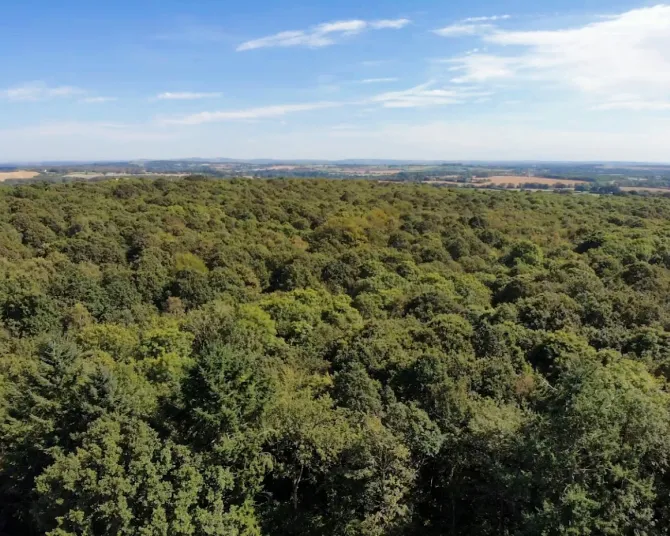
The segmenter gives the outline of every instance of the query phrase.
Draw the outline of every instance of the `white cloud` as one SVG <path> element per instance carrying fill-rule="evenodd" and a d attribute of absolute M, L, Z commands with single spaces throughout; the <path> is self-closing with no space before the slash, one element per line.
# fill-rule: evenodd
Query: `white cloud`
<path fill-rule="evenodd" d="M 474 17 L 469 17 L 463 20 L 463 22 L 485 22 L 489 21 L 491 22 L 501 20 L 507 20 L 511 18 L 511 16 L 507 14 L 503 15 L 484 16 Z"/>
<path fill-rule="evenodd" d="M 492 24 L 459 24 L 461 23 L 447 26 L 433 31 L 433 33 L 443 37 L 457 37 L 478 35 L 490 31 L 494 28 Z"/>
<path fill-rule="evenodd" d="M 386 83 L 394 82 L 398 81 L 398 78 L 392 77 L 387 77 L 383 78 L 371 78 L 360 80 L 359 83 L 364 84 Z"/>
<path fill-rule="evenodd" d="M 307 33 L 303 31 L 286 31 L 270 36 L 245 42 L 237 47 L 237 51 L 247 51 L 261 48 L 282 47 L 305 46 L 315 48 L 331 45 L 335 43 L 334 39 L 326 34 L 314 32 L 312 33 Z"/>
<path fill-rule="evenodd" d="M 222 96 L 222 93 L 218 92 L 165 92 L 155 96 L 159 100 L 195 100 L 211 98 L 217 98 Z"/>
<path fill-rule="evenodd" d="M 579 27 L 567 29 L 535 31 L 513 31 L 495 30 L 487 33 L 481 38 L 487 43 L 522 50 L 515 54 L 476 54 L 453 59 L 453 69 L 461 73 L 454 81 L 463 83 L 492 81 L 515 78 L 520 83 L 543 82 L 548 85 L 571 87 L 598 101 L 606 109 L 666 109 L 658 104 L 667 101 L 670 78 L 670 4 L 632 10 Z M 632 94 L 628 102 L 609 103 L 613 95 Z"/>
<path fill-rule="evenodd" d="M 62 86 L 50 87 L 44 82 L 37 81 L 14 87 L 3 90 L 0 90 L 0 98 L 12 101 L 36 101 L 45 100 L 53 98 L 64 98 L 80 96 L 86 93 L 86 90 L 71 86 Z"/>
<path fill-rule="evenodd" d="M 89 97 L 82 99 L 82 102 L 89 103 L 103 103 L 116 101 L 119 99 L 115 97 L 111 97 L 99 96 L 97 97 Z"/>
<path fill-rule="evenodd" d="M 308 30 L 297 30 L 280 32 L 276 34 L 245 42 L 237 47 L 237 51 L 245 51 L 263 48 L 304 46 L 314 48 L 332 45 L 342 38 L 358 34 L 369 29 L 375 30 L 386 29 L 400 29 L 411 22 L 407 19 L 390 19 L 374 21 L 368 21 L 353 19 L 319 24 Z"/>
<path fill-rule="evenodd" d="M 443 37 L 458 37 L 480 35 L 493 31 L 496 27 L 490 23 L 498 21 L 510 19 L 511 15 L 494 15 L 490 16 L 468 17 L 458 22 L 439 29 L 433 30 L 434 33 Z"/>
<path fill-rule="evenodd" d="M 179 118 L 167 119 L 162 122 L 169 124 L 195 125 L 207 123 L 228 121 L 235 120 L 247 120 L 271 118 L 284 116 L 293 113 L 323 109 L 341 106 L 343 103 L 331 102 L 316 102 L 311 103 L 279 105 L 224 111 L 202 112 L 185 116 Z"/>
<path fill-rule="evenodd" d="M 470 53 L 465 56 L 446 62 L 453 64 L 449 71 L 458 71 L 464 73 L 450 80 L 454 83 L 460 84 L 469 83 L 480 83 L 495 79 L 500 79 L 509 78 L 515 76 L 518 63 L 516 59 L 488 54 L 478 53 Z"/>
<path fill-rule="evenodd" d="M 313 31 L 318 34 L 343 33 L 348 34 L 358 33 L 362 31 L 366 28 L 367 24 L 364 20 L 349 20 L 347 21 L 339 21 L 327 23 L 323 23 L 317 26 Z"/>
<path fill-rule="evenodd" d="M 432 83 L 427 83 L 406 90 L 400 91 L 388 92 L 372 97 L 368 102 L 381 104 L 384 108 L 411 108 L 446 105 L 462 104 L 478 98 L 487 97 L 490 93 L 481 91 L 471 88 L 460 87 L 442 88 L 431 88 Z"/>
<path fill-rule="evenodd" d="M 370 23 L 370 27 L 374 29 L 401 29 L 412 22 L 408 19 L 402 18 L 400 19 L 389 19 L 374 21 Z"/>

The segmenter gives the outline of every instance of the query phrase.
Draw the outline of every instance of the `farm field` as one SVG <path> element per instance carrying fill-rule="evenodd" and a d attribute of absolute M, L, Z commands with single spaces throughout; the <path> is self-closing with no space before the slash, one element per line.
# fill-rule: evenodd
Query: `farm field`
<path fill-rule="evenodd" d="M 486 180 L 482 180 L 481 184 L 513 184 L 517 185 L 526 184 L 542 184 L 551 185 L 562 184 L 570 186 L 574 186 L 582 184 L 585 184 L 585 181 L 566 179 L 558 179 L 538 177 L 518 176 L 494 176 L 486 178 Z"/>
<path fill-rule="evenodd" d="M 512 176 L 493 176 L 495 177 L 476 179 L 472 182 L 464 182 L 445 180 L 427 180 L 422 182 L 427 184 L 438 185 L 464 187 L 485 188 L 493 186 L 504 186 L 512 184 L 518 187 L 525 185 L 542 185 L 553 186 L 561 184 L 566 186 L 573 187 L 587 183 L 583 181 L 568 179 L 554 179 L 538 177 Z"/>
<path fill-rule="evenodd" d="M 0 172 L 0 182 L 7 180 L 16 179 L 31 179 L 39 175 L 40 172 L 32 171 L 18 170 L 20 171 L 4 172 Z"/>
<path fill-rule="evenodd" d="M 653 193 L 660 194 L 665 194 L 670 193 L 670 188 L 644 187 L 621 187 L 621 190 L 625 192 L 629 192 L 633 191 Z"/>

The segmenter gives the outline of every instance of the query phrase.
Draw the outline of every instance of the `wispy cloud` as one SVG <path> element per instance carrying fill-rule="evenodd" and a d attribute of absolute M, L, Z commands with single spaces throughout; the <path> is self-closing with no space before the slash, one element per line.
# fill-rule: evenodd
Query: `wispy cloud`
<path fill-rule="evenodd" d="M 507 20 L 511 18 L 511 16 L 507 14 L 502 15 L 485 16 L 473 17 L 469 17 L 463 20 L 463 22 L 492 22 L 502 20 Z"/>
<path fill-rule="evenodd" d="M 490 24 L 465 24 L 460 23 L 454 24 L 439 29 L 433 30 L 433 33 L 443 37 L 457 37 L 478 35 L 492 30 L 494 26 Z"/>
<path fill-rule="evenodd" d="M 278 47 L 289 47 L 302 46 L 316 48 L 332 45 L 346 37 L 355 35 L 367 30 L 400 29 L 407 25 L 412 21 L 404 19 L 388 19 L 373 21 L 367 21 L 356 19 L 323 23 L 306 30 L 283 31 L 276 34 L 245 42 L 237 47 L 237 51 L 245 51 L 263 48 Z"/>
<path fill-rule="evenodd" d="M 410 24 L 412 22 L 408 19 L 404 18 L 398 19 L 390 19 L 374 21 L 369 24 L 372 29 L 401 29 Z"/>
<path fill-rule="evenodd" d="M 219 92 L 165 92 L 156 96 L 156 99 L 161 100 L 196 100 L 212 98 L 220 98 L 223 94 Z"/>
<path fill-rule="evenodd" d="M 458 22 L 432 31 L 436 34 L 445 37 L 456 37 L 480 35 L 491 31 L 496 28 L 492 23 L 498 21 L 507 20 L 512 17 L 506 14 L 504 15 L 482 16 L 464 18 Z"/>
<path fill-rule="evenodd" d="M 487 45 L 512 46 L 516 54 L 473 54 L 452 59 L 452 70 L 460 74 L 452 81 L 462 83 L 508 81 L 515 80 L 526 85 L 539 82 L 553 86 L 572 87 L 589 97 L 602 101 L 597 105 L 600 109 L 665 110 L 670 82 L 670 5 L 658 5 L 629 11 L 581 26 L 567 29 L 535 31 L 515 31 L 493 30 L 481 36 Z M 626 100 L 617 99 L 616 95 L 629 95 Z"/>
<path fill-rule="evenodd" d="M 82 98 L 82 102 L 89 103 L 100 103 L 113 102 L 118 100 L 118 98 L 116 97 L 102 96 L 99 96 L 95 97 L 87 97 L 83 99 Z"/>
<path fill-rule="evenodd" d="M 44 82 L 37 81 L 24 84 L 23 85 L 0 90 L 0 98 L 12 101 L 37 101 L 55 98 L 69 98 L 83 95 L 87 92 L 80 88 L 69 86 L 60 86 L 50 87 Z"/>
<path fill-rule="evenodd" d="M 45 101 L 53 99 L 77 99 L 79 102 L 92 104 L 97 103 L 104 103 L 118 101 L 118 97 L 108 96 L 99 96 L 91 95 L 91 92 L 81 88 L 73 86 L 50 86 L 41 81 L 26 83 L 22 85 L 0 90 L 0 100 L 6 100 L 14 102 L 30 102 Z"/>
<path fill-rule="evenodd" d="M 363 30 L 367 27 L 367 23 L 362 20 L 347 20 L 343 21 L 339 21 L 321 24 L 316 27 L 315 32 L 320 34 L 341 33 L 357 33 Z"/>
<path fill-rule="evenodd" d="M 163 120 L 163 123 L 171 124 L 194 125 L 217 122 L 221 122 L 239 120 L 248 120 L 272 118 L 284 116 L 293 113 L 331 108 L 344 105 L 343 103 L 333 102 L 315 102 L 298 104 L 278 105 L 233 110 L 206 112 L 202 112 L 185 116 Z"/>
<path fill-rule="evenodd" d="M 163 124 L 196 125 L 210 123 L 245 120 L 254 120 L 276 118 L 296 113 L 313 111 L 346 106 L 368 106 L 373 105 L 385 108 L 414 108 L 445 105 L 463 104 L 469 102 L 481 102 L 483 98 L 490 96 L 491 92 L 483 91 L 473 87 L 458 86 L 446 87 L 434 87 L 434 82 L 430 82 L 401 91 L 386 92 L 354 101 L 325 101 L 257 107 L 232 110 L 212 111 L 201 112 L 178 117 L 164 118 L 158 121 Z"/>
<path fill-rule="evenodd" d="M 397 81 L 400 79 L 393 77 L 383 77 L 381 78 L 371 78 L 360 80 L 359 83 L 364 84 L 388 83 Z"/>
<path fill-rule="evenodd" d="M 450 71 L 460 72 L 461 74 L 453 78 L 451 81 L 458 84 L 479 83 L 495 80 L 514 77 L 517 71 L 518 63 L 518 59 L 511 57 L 503 57 L 489 54 L 479 53 L 471 53 L 462 57 L 445 61 L 452 64 Z"/>
<path fill-rule="evenodd" d="M 482 91 L 475 88 L 463 87 L 445 87 L 433 88 L 434 83 L 430 82 L 405 90 L 382 93 L 368 100 L 372 103 L 377 103 L 387 108 L 412 108 L 447 105 L 461 104 L 478 99 L 490 96 L 490 92 Z"/>

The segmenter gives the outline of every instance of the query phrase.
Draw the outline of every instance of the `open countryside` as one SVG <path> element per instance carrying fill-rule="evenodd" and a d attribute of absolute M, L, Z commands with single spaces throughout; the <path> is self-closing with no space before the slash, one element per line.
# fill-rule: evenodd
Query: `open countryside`
<path fill-rule="evenodd" d="M 99 163 L 42 163 L 5 173 L 4 182 L 12 184 L 23 184 L 27 181 L 56 183 L 101 180 L 126 177 L 175 179 L 191 175 L 218 178 L 308 178 L 367 179 L 382 182 L 425 182 L 436 186 L 473 188 L 578 191 L 584 193 L 620 193 L 631 191 L 641 194 L 670 194 L 670 166 L 628 163 L 532 163 L 399 161 L 389 160 L 308 161 L 240 160 L 219 158 L 209 159 L 123 161 Z"/>
<path fill-rule="evenodd" d="M 40 175 L 40 172 L 36 171 L 30 171 L 21 170 L 17 171 L 13 171 L 7 172 L 0 171 L 0 182 L 8 180 L 16 180 L 31 179 Z"/>
<path fill-rule="evenodd" d="M 538 184 L 550 186 L 555 186 L 561 184 L 572 187 L 586 184 L 586 181 L 558 178 L 547 178 L 531 176 L 504 176 L 494 176 L 483 179 L 481 179 L 481 184 L 486 185 L 504 185 L 511 184 L 515 186 L 518 186 L 526 184 Z M 473 183 L 480 183 L 480 180 L 474 180 Z"/>

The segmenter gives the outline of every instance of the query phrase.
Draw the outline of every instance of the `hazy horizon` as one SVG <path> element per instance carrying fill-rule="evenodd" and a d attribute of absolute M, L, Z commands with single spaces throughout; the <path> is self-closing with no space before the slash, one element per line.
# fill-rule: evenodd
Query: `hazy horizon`
<path fill-rule="evenodd" d="M 0 161 L 0 167 L 51 165 L 64 165 L 109 164 L 163 161 L 181 162 L 192 161 L 207 163 L 255 163 L 320 164 L 347 164 L 387 165 L 430 164 L 456 164 L 460 163 L 467 164 L 509 165 L 518 164 L 591 165 L 623 165 L 642 166 L 646 165 L 661 166 L 670 166 L 670 160 L 665 162 L 616 160 L 539 160 L 531 159 L 527 160 L 519 159 L 422 159 L 410 158 L 406 159 L 390 158 L 342 158 L 338 159 L 316 158 L 303 159 L 299 158 L 271 158 L 197 157 L 153 158 L 146 157 L 142 158 L 90 159 Z"/>

